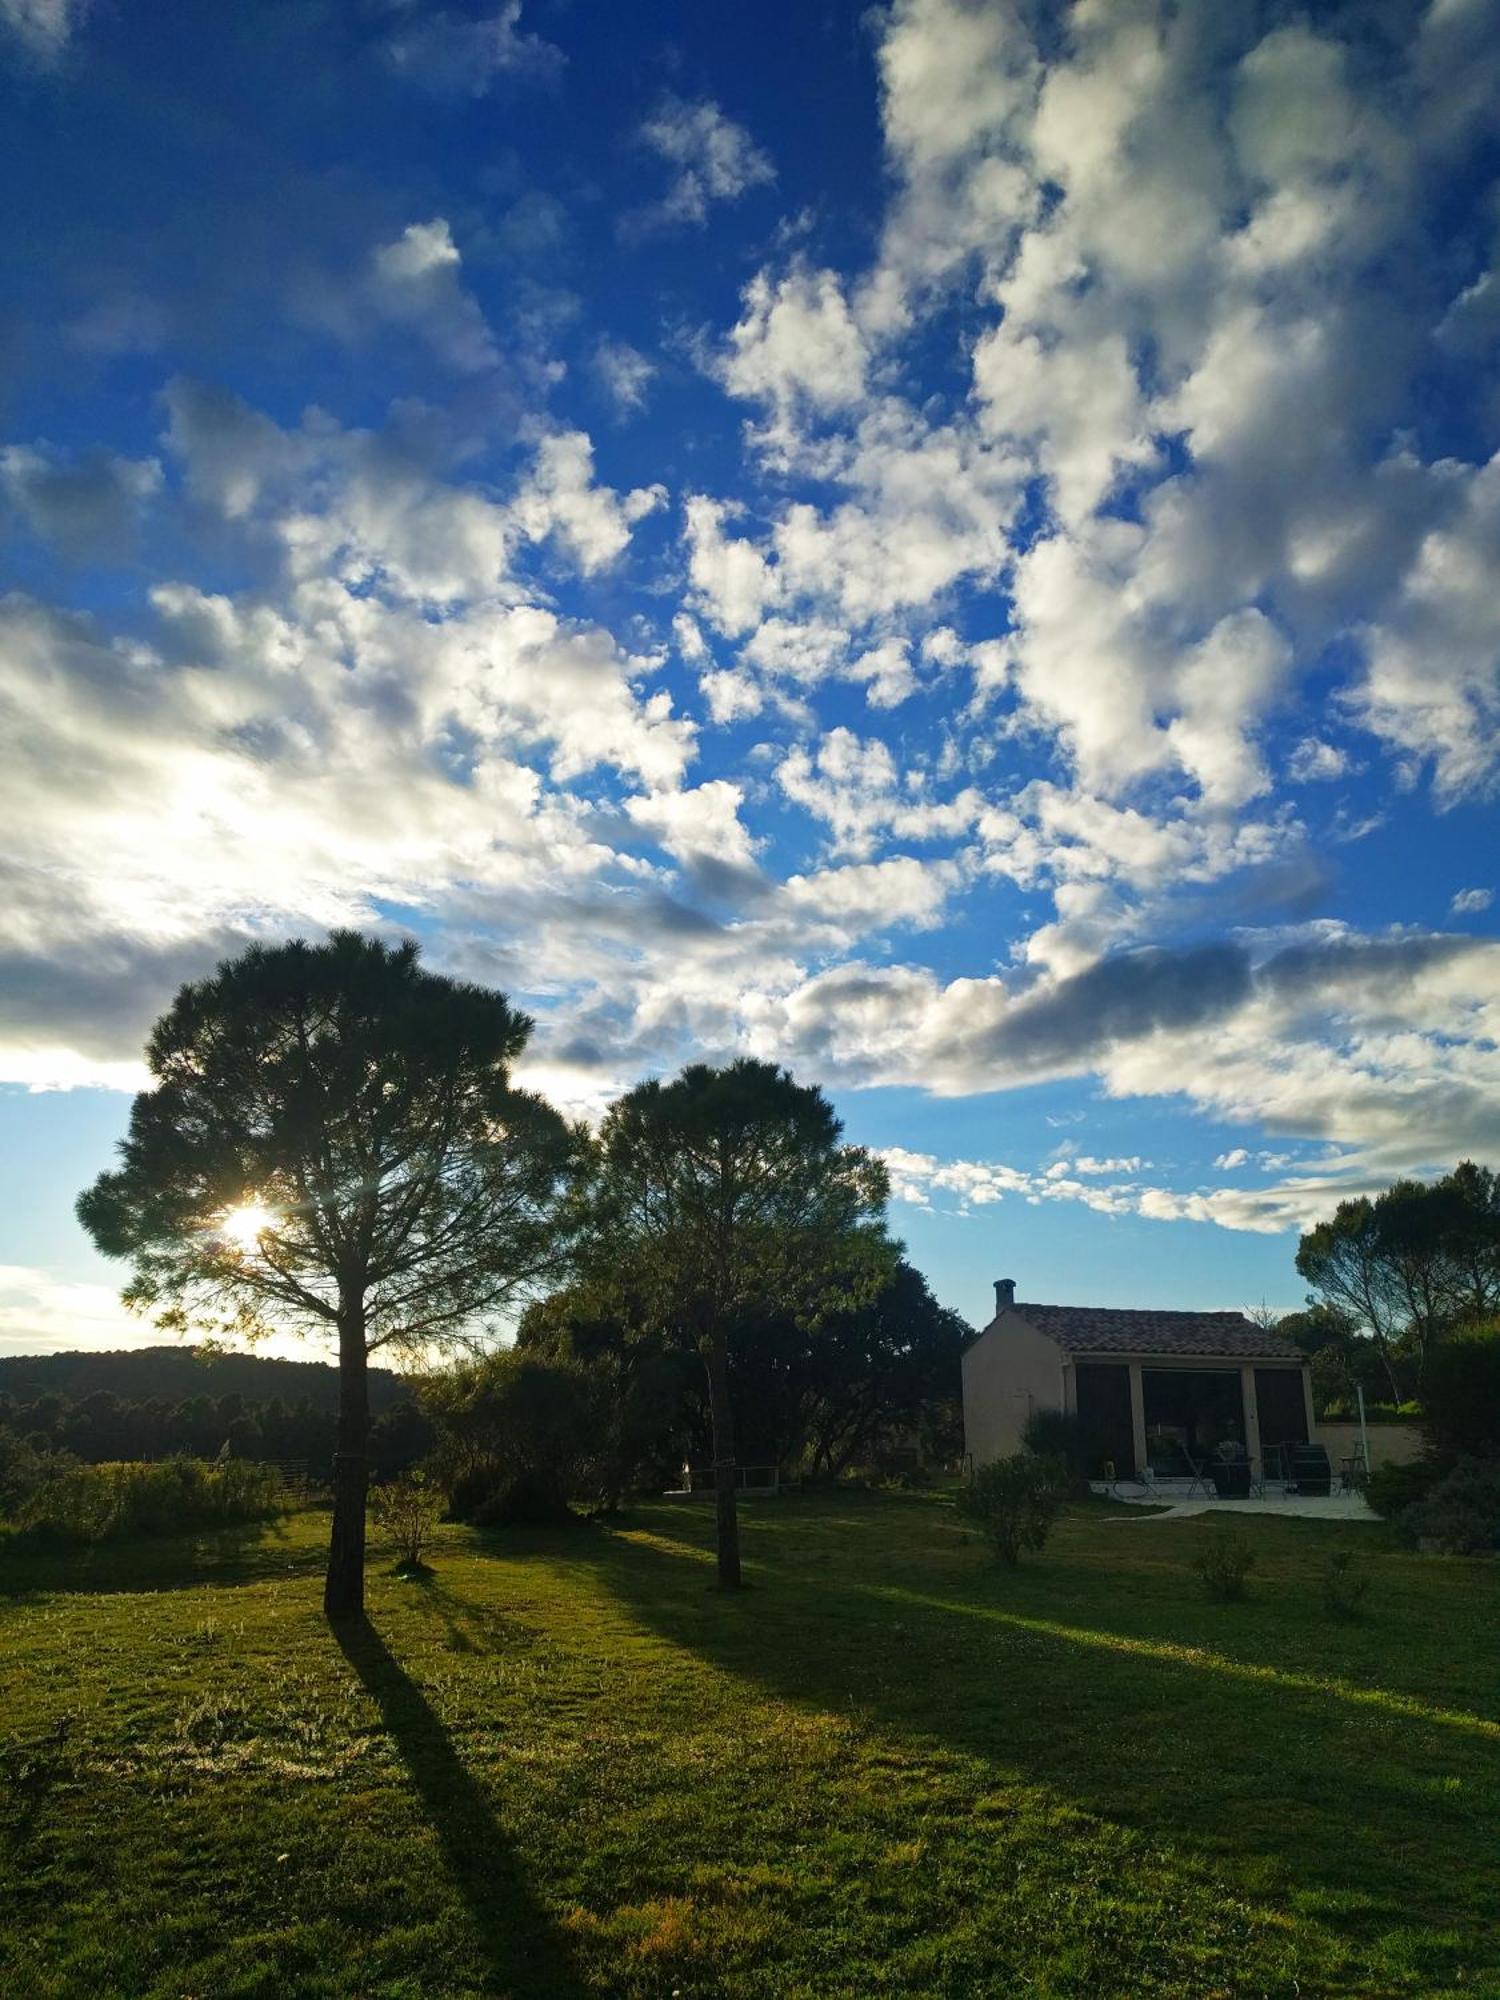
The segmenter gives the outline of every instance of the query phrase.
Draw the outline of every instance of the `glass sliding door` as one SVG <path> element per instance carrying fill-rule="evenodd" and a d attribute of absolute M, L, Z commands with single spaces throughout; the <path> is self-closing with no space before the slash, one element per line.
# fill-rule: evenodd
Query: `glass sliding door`
<path fill-rule="evenodd" d="M 1247 1444 L 1241 1375 L 1239 1369 L 1146 1369 L 1141 1374 L 1149 1463 L 1158 1476 L 1178 1476 L 1215 1455 L 1220 1444 Z"/>

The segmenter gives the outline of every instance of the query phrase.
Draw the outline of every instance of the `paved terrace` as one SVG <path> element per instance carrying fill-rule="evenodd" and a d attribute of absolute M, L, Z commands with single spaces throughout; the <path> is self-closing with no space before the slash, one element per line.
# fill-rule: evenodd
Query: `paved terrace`
<path fill-rule="evenodd" d="M 1188 1493 L 1191 1482 L 1158 1481 L 1152 1490 L 1123 1490 L 1098 1481 L 1092 1485 L 1093 1492 L 1145 1510 L 1141 1519 L 1181 1519 L 1204 1513 L 1227 1514 L 1272 1514 L 1311 1520 L 1375 1521 L 1378 1517 L 1359 1493 L 1334 1493 L 1327 1496 L 1268 1493 L 1264 1496 L 1241 1499 L 1221 1499 L 1212 1494 Z"/>

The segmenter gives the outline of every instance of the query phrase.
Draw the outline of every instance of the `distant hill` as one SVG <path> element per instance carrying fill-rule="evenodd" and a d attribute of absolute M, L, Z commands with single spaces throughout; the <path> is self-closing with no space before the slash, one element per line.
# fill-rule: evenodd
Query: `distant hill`
<path fill-rule="evenodd" d="M 0 1357 L 0 1390 L 25 1403 L 45 1394 L 57 1394 L 75 1402 L 97 1391 L 112 1391 L 124 1401 L 141 1402 L 155 1398 L 174 1403 L 202 1394 L 216 1399 L 236 1392 L 247 1400 L 264 1403 L 276 1398 L 291 1406 L 306 1398 L 314 1407 L 334 1411 L 337 1406 L 337 1369 L 326 1363 L 297 1361 L 238 1352 L 202 1356 L 189 1346 L 159 1345 L 138 1349 L 114 1351 L 64 1351 L 45 1355 Z M 378 1413 L 410 1392 L 403 1379 L 390 1370 L 373 1367 L 368 1371 L 371 1408 Z"/>

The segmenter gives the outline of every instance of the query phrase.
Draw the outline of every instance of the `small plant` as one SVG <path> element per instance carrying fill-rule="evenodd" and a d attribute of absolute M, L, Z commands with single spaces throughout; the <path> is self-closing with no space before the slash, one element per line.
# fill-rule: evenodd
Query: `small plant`
<path fill-rule="evenodd" d="M 370 1504 L 376 1527 L 396 1549 L 398 1570 L 410 1574 L 424 1572 L 423 1551 L 443 1510 L 444 1502 L 441 1490 L 419 1467 L 371 1489 Z"/>
<path fill-rule="evenodd" d="M 1232 1531 L 1216 1532 L 1194 1561 L 1193 1567 L 1204 1583 L 1211 1597 L 1221 1602 L 1241 1601 L 1247 1596 L 1247 1578 L 1257 1562 L 1254 1553 L 1240 1533 Z"/>
<path fill-rule="evenodd" d="M 1323 1604 L 1330 1617 L 1343 1622 L 1352 1622 L 1359 1618 L 1369 1583 L 1369 1578 L 1357 1568 L 1352 1555 L 1347 1552 L 1338 1552 L 1330 1557 L 1322 1574 Z"/>
<path fill-rule="evenodd" d="M 979 1467 L 970 1484 L 955 1497 L 955 1508 L 981 1530 L 1007 1567 L 1018 1567 L 1023 1551 L 1039 1551 L 1045 1544 L 1065 1491 L 1065 1475 L 1056 1461 L 1024 1451 Z"/>

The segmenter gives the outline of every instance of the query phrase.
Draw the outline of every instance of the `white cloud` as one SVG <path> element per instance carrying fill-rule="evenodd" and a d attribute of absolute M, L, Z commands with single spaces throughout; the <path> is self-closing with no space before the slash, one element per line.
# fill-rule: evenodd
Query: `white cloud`
<path fill-rule="evenodd" d="M 936 863 L 900 855 L 875 863 L 854 864 L 821 870 L 811 875 L 791 875 L 785 885 L 786 900 L 795 908 L 807 911 L 842 928 L 850 941 L 870 931 L 882 931 L 898 924 L 927 928 L 940 922 L 947 899 L 959 878 L 959 871 L 953 863 Z"/>
<path fill-rule="evenodd" d="M 463 374 L 483 373 L 497 366 L 500 358 L 481 308 L 464 286 L 460 275 L 462 260 L 446 219 L 438 216 L 428 223 L 410 224 L 398 239 L 375 250 L 372 261 L 373 296 L 378 309 L 391 320 L 413 326 L 443 361 Z"/>
<path fill-rule="evenodd" d="M 665 504 L 665 490 L 659 486 L 634 490 L 622 497 L 593 481 L 593 446 L 583 432 L 563 432 L 544 439 L 538 448 L 533 472 L 516 497 L 513 514 L 525 535 L 538 542 L 554 536 L 571 551 L 580 569 L 587 575 L 614 561 L 628 545 L 633 525 Z"/>
<path fill-rule="evenodd" d="M 606 338 L 600 340 L 594 351 L 593 366 L 597 376 L 619 415 L 626 416 L 645 408 L 650 385 L 657 372 L 655 365 L 637 350 L 624 341 Z"/>
<path fill-rule="evenodd" d="M 0 24 L 10 29 L 35 56 L 45 62 L 56 61 L 87 15 L 92 0 L 0 0 Z"/>
<path fill-rule="evenodd" d="M 732 396 L 768 404 L 782 428 L 790 425 L 802 407 L 821 413 L 858 406 L 865 394 L 866 349 L 833 271 L 795 268 L 777 282 L 761 271 L 745 288 L 743 316 L 731 331 L 720 366 L 721 378 Z"/>
<path fill-rule="evenodd" d="M 1482 913 L 1490 907 L 1494 899 L 1494 893 L 1491 889 L 1477 887 L 1457 892 L 1452 899 L 1450 907 L 1455 915 L 1470 915 Z"/>
<path fill-rule="evenodd" d="M 1500 456 L 1455 477 L 1459 500 L 1449 519 L 1431 528 L 1421 541 L 1388 613 L 1366 627 L 1366 672 L 1352 699 L 1365 724 L 1397 748 L 1432 768 L 1434 785 L 1443 801 L 1492 788 L 1500 771 L 1500 603 L 1493 584 L 1500 557 L 1500 461 Z"/>
<path fill-rule="evenodd" d="M 1344 750 L 1315 736 L 1301 738 L 1287 761 L 1287 774 L 1293 781 L 1303 783 L 1338 779 L 1346 774 L 1350 767 L 1349 757 Z"/>
<path fill-rule="evenodd" d="M 677 859 L 690 861 L 704 856 L 742 868 L 754 866 L 755 844 L 738 815 L 745 799 L 741 786 L 719 778 L 691 788 L 668 790 L 627 798 L 624 808 L 632 821 L 655 834 L 667 851 Z"/>
<path fill-rule="evenodd" d="M 443 10 L 431 11 L 394 34 L 386 44 L 386 56 L 393 69 L 436 90 L 477 97 L 486 94 L 501 76 L 541 82 L 557 77 L 566 60 L 561 51 L 536 34 L 519 30 L 522 0 L 507 0 L 492 14 L 475 19 Z"/>
<path fill-rule="evenodd" d="M 631 228 L 680 225 L 704 226 L 712 204 L 735 201 L 752 189 L 775 179 L 774 165 L 743 127 L 727 117 L 715 101 L 690 102 L 669 93 L 640 127 L 640 140 L 676 171 L 666 196 L 650 208 L 631 212 Z"/>
<path fill-rule="evenodd" d="M 867 629 L 876 643 L 890 635 L 876 627 L 895 618 L 918 618 L 963 580 L 993 580 L 1008 562 L 1006 533 L 1024 494 L 1024 468 L 1007 447 L 987 444 L 969 423 L 932 425 L 900 401 L 885 398 L 865 408 L 853 433 L 821 454 L 814 469 L 847 496 L 826 508 L 800 499 L 783 506 L 768 536 L 726 532 L 737 513 L 727 503 L 699 494 L 685 507 L 693 606 L 731 637 L 748 631 L 769 613 L 797 613 L 801 622 Z M 794 426 L 776 424 L 759 439 L 796 454 L 802 447 Z"/>
<path fill-rule="evenodd" d="M 979 7 L 962 0 L 898 0 L 887 17 L 878 52 L 888 152 L 902 180 L 901 192 L 887 220 L 881 258 L 861 300 L 861 316 L 871 325 L 888 331 L 907 325 L 918 299 L 932 286 L 950 278 L 974 255 L 1004 256 L 1016 228 L 1035 212 L 1035 189 L 1016 158 L 1041 74 L 1032 40 L 1009 0 Z"/>
<path fill-rule="evenodd" d="M 784 796 L 827 825 L 835 851 L 865 856 L 884 840 L 927 841 L 960 836 L 971 826 L 983 807 L 978 794 L 969 788 L 947 798 L 929 797 L 920 773 L 912 772 L 903 784 L 891 751 L 881 738 L 862 739 L 842 725 L 824 734 L 813 751 L 799 745 L 786 753 L 777 766 L 776 781 Z"/>

